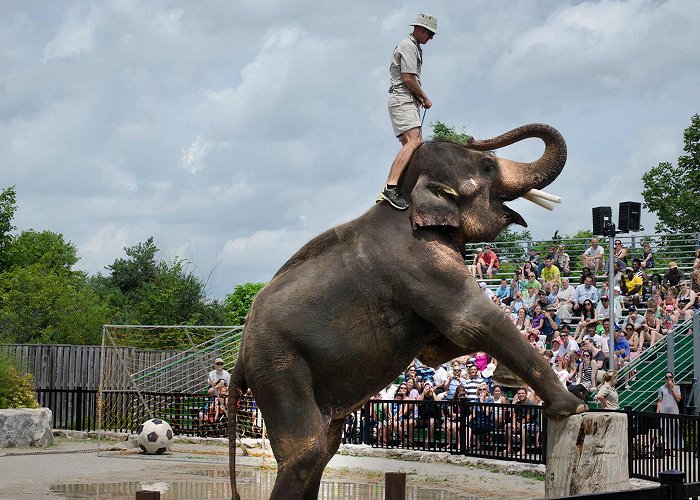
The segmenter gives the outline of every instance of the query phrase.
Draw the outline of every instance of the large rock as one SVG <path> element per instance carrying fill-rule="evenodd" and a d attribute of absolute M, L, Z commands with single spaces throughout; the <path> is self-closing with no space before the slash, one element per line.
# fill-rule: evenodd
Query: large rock
<path fill-rule="evenodd" d="M 582 413 L 558 421 L 549 420 L 548 425 L 545 494 L 546 498 L 564 497 L 578 494 L 625 490 L 629 488 L 627 417 L 624 413 L 596 413 Z"/>
<path fill-rule="evenodd" d="M 53 436 L 51 427 L 52 417 L 52 411 L 47 408 L 40 408 L 38 409 L 4 409 L 0 410 L 0 448 L 19 447 L 42 447 L 49 446 L 53 440 Z"/>

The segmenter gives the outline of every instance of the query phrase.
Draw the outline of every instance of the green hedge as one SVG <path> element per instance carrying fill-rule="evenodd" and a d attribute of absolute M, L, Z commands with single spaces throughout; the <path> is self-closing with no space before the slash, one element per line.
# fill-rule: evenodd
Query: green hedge
<path fill-rule="evenodd" d="M 6 354 L 0 354 L 0 409 L 13 408 L 36 408 L 40 405 L 38 405 L 33 387 L 33 378 L 31 374 L 23 373 L 19 370 L 14 359 Z"/>

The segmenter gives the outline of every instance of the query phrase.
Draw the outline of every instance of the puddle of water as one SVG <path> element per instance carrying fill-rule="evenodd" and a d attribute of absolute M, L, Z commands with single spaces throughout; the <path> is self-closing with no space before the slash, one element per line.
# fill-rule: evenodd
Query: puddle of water
<path fill-rule="evenodd" d="M 137 491 L 144 490 L 160 490 L 162 500 L 222 499 L 230 499 L 231 493 L 226 471 L 212 469 L 196 473 L 213 478 L 226 478 L 226 481 L 203 480 L 148 482 L 93 483 L 59 484 L 51 486 L 50 491 L 56 498 L 71 499 L 133 500 Z M 363 483 L 355 480 L 335 479 L 323 479 L 319 493 L 319 499 L 328 500 L 344 500 L 348 499 L 367 500 L 382 500 L 384 496 L 384 484 Z M 275 472 L 253 470 L 237 472 L 237 484 L 241 497 L 245 499 L 266 499 L 270 496 L 275 478 Z M 406 490 L 406 500 L 475 500 L 477 497 L 443 491 L 439 489 L 409 486 Z"/>

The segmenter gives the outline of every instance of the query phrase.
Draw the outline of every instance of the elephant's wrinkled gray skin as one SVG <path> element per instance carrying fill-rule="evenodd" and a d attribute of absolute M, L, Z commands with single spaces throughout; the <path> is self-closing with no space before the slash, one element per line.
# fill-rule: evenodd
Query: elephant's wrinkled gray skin
<path fill-rule="evenodd" d="M 230 408 L 233 425 L 237 398 L 250 387 L 264 417 L 279 470 L 271 498 L 317 498 L 322 471 L 339 446 L 345 416 L 385 386 L 416 357 L 431 366 L 465 353 L 482 350 L 491 354 L 534 388 L 546 403 L 546 414 L 557 419 L 585 409 L 578 399 L 565 390 L 545 360 L 526 344 L 512 323 L 484 296 L 473 277 L 469 276 L 460 252 L 465 242 L 492 241 L 510 222 L 525 225 L 523 218 L 503 204 L 534 188 L 543 188 L 558 176 L 566 160 L 566 146 L 560 134 L 548 125 L 527 125 L 489 141 L 475 141 L 467 147 L 449 142 L 427 142 L 415 152 L 401 182 L 402 192 L 410 194 L 411 206 L 409 213 L 391 208 L 387 203 L 377 204 L 359 218 L 329 230 L 309 242 L 286 263 L 255 299 L 246 322 L 240 356 L 232 374 Z M 542 158 L 532 164 L 519 164 L 498 158 L 488 151 L 528 137 L 540 137 L 546 145 Z M 230 468 L 235 497 L 235 454 L 230 453 Z"/>

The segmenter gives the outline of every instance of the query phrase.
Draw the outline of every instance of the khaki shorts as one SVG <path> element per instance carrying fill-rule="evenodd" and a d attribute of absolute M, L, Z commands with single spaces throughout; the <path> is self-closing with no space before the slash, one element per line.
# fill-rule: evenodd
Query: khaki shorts
<path fill-rule="evenodd" d="M 413 99 L 409 96 L 390 94 L 388 104 L 388 109 L 394 133 L 396 137 L 411 129 L 421 127 L 419 108 Z"/>

